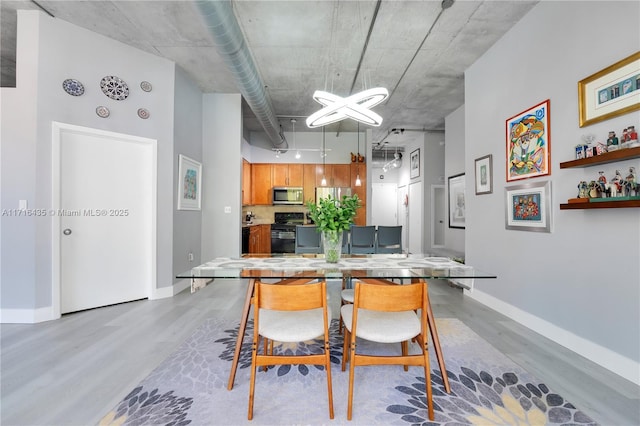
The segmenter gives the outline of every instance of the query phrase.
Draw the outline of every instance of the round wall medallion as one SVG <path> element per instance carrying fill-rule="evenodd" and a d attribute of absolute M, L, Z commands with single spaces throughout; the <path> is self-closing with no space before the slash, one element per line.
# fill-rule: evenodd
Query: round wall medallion
<path fill-rule="evenodd" d="M 62 86 L 66 93 L 73 96 L 81 96 L 84 92 L 84 87 L 82 83 L 75 79 L 67 79 L 63 81 Z"/>
<path fill-rule="evenodd" d="M 112 99 L 117 100 L 122 100 L 126 99 L 129 95 L 129 89 L 127 84 L 123 80 L 118 77 L 114 76 L 106 76 L 101 80 L 100 85 L 101 89 L 105 95 Z"/>
<path fill-rule="evenodd" d="M 146 81 L 142 81 L 140 84 L 141 89 L 146 92 L 150 92 L 152 90 L 152 86 L 150 82 Z"/>
<path fill-rule="evenodd" d="M 138 116 L 142 119 L 148 119 L 150 116 L 150 114 L 148 110 L 143 108 L 139 108 L 137 112 Z"/>
<path fill-rule="evenodd" d="M 96 109 L 96 113 L 99 117 L 104 118 L 105 118 L 109 117 L 110 113 L 109 109 L 105 106 L 98 106 Z"/>

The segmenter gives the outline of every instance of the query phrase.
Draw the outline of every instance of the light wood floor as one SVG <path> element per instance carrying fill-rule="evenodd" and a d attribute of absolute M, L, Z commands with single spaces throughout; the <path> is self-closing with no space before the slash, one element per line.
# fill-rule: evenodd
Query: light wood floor
<path fill-rule="evenodd" d="M 186 291 L 170 299 L 134 302 L 67 315 L 60 320 L 31 325 L 0 325 L 1 364 L 0 425 L 94 425 L 183 341 L 208 317 L 239 318 L 246 286 L 238 280 L 215 281 L 199 293 L 192 295 Z M 640 388 L 474 301 L 464 297 L 461 291 L 443 282 L 434 281 L 429 286 L 435 317 L 459 318 L 486 340 L 601 424 L 615 426 L 640 425 Z M 339 288 L 335 288 L 331 299 L 339 304 Z"/>

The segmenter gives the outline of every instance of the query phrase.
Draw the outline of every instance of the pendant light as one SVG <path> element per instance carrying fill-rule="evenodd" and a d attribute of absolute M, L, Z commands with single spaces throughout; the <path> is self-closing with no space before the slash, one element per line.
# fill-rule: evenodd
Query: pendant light
<path fill-rule="evenodd" d="M 357 134 L 357 155 L 356 159 L 357 165 L 357 174 L 355 182 L 355 186 L 361 186 L 362 184 L 359 174 L 359 159 L 360 155 L 359 150 L 359 142 L 360 136 L 359 123 L 358 121 Z"/>
<path fill-rule="evenodd" d="M 325 148 L 326 150 L 325 141 L 325 127 L 323 127 L 322 132 L 322 136 L 323 138 L 322 143 L 322 147 L 323 167 L 323 176 L 321 182 L 321 186 L 326 186 L 327 184 L 325 173 L 326 167 L 325 163 L 326 153 Z"/>

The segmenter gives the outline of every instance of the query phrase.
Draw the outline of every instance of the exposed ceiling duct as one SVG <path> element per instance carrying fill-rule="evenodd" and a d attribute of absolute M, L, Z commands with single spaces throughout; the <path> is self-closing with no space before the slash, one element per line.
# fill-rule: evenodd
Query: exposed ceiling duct
<path fill-rule="evenodd" d="M 280 130 L 277 118 L 266 92 L 264 84 L 253 61 L 242 32 L 233 11 L 232 3 L 228 0 L 205 0 L 195 2 L 200 12 L 217 48 L 218 53 L 222 57 L 233 76 L 242 95 L 264 129 L 273 146 L 283 152 L 288 149 L 288 144 Z"/>

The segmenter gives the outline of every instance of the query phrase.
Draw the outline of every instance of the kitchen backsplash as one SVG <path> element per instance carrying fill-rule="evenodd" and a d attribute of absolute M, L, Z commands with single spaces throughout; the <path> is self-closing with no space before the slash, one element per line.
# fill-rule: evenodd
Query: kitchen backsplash
<path fill-rule="evenodd" d="M 300 212 L 307 213 L 308 209 L 304 206 L 295 205 L 297 206 L 280 205 L 278 206 L 269 206 L 262 205 L 258 206 L 243 206 L 243 221 L 249 211 L 254 217 L 251 223 L 256 224 L 270 224 L 274 222 L 274 212 Z"/>

